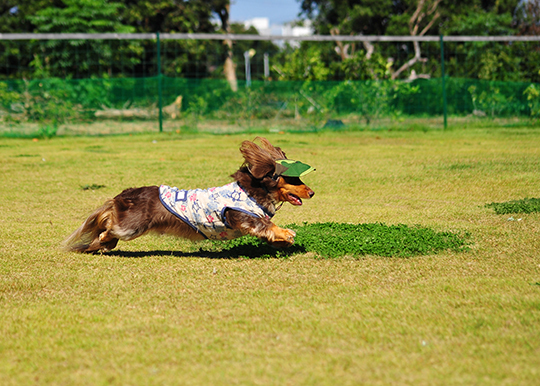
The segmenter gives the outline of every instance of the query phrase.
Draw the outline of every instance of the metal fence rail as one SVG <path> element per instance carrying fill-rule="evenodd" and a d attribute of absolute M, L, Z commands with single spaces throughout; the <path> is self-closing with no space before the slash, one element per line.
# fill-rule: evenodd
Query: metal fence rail
<path fill-rule="evenodd" d="M 221 40 L 244 41 L 315 41 L 370 42 L 438 42 L 442 38 L 439 36 L 401 36 L 367 35 L 346 36 L 342 35 L 316 35 L 304 36 L 282 35 L 226 34 L 188 33 L 159 33 L 160 40 Z M 158 33 L 0 33 L 0 40 L 140 40 L 157 39 Z M 510 42 L 514 41 L 529 42 L 540 41 L 540 36 L 448 36 L 442 35 L 443 42 Z"/>

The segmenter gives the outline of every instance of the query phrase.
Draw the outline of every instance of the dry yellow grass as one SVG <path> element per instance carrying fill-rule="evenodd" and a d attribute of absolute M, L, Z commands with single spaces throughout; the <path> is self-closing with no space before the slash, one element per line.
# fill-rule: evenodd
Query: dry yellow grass
<path fill-rule="evenodd" d="M 211 259 L 194 244 L 167 237 L 152 236 L 119 245 L 119 251 L 110 255 L 78 255 L 61 252 L 58 244 L 97 206 L 126 187 L 165 183 L 187 188 L 223 185 L 241 161 L 237 146 L 246 136 L 185 136 L 173 134 L 86 138 L 56 138 L 45 140 L 0 139 L 0 212 L 0 384 L 5 385 L 38 384 L 61 385 L 137 384 L 182 385 L 229 385 L 233 384 L 296 385 L 413 384 L 417 385 L 536 384 L 540 374 L 540 214 L 519 215 L 512 221 L 484 207 L 485 203 L 540 196 L 540 132 L 526 128 L 412 132 L 369 132 L 267 135 L 272 142 L 283 147 L 289 156 L 314 165 L 318 171 L 304 178 L 317 194 L 300 209 L 285 205 L 275 217 L 278 224 L 331 221 L 356 223 L 417 224 L 439 230 L 469 231 L 474 241 L 470 253 L 444 253 L 407 259 L 377 257 L 320 259 L 310 253 L 293 255 L 286 259 Z M 81 190 L 81 185 L 106 185 L 98 190 Z"/>

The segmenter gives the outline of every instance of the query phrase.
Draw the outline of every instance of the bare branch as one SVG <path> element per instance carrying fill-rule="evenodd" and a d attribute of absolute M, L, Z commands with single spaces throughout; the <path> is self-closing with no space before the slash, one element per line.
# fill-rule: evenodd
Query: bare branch
<path fill-rule="evenodd" d="M 420 33 L 419 36 L 423 36 L 433 25 L 434 23 L 440 16 L 440 15 L 438 11 L 434 16 L 432 20 L 428 24 Z"/>
<path fill-rule="evenodd" d="M 424 36 L 440 16 L 440 14 L 437 9 L 441 0 L 434 0 L 432 3 L 431 0 L 418 0 L 417 6 L 415 11 L 409 20 L 409 29 L 411 36 Z M 414 57 L 409 60 L 405 63 L 397 70 L 393 72 L 391 78 L 395 79 L 403 72 L 411 67 L 418 62 L 424 62 L 427 60 L 421 57 L 421 49 L 418 41 L 413 41 L 414 51 Z M 427 17 L 431 17 L 431 19 L 425 27 L 418 33 L 421 22 Z M 426 74 L 418 74 L 411 72 L 411 79 L 430 77 Z M 427 8 L 425 11 L 426 1 L 428 1 Z"/>
<path fill-rule="evenodd" d="M 368 41 L 363 41 L 363 44 L 366 50 L 366 59 L 368 59 L 369 60 L 372 56 L 373 55 L 375 46 L 370 42 Z"/>
<path fill-rule="evenodd" d="M 349 44 L 344 44 L 340 41 L 336 41 L 336 45 L 335 50 L 340 56 L 342 60 L 342 61 L 350 57 L 349 53 L 348 55 Z M 335 27 L 331 29 L 330 30 L 330 34 L 333 36 L 339 35 L 339 29 Z"/>
<path fill-rule="evenodd" d="M 412 36 L 416 35 L 416 32 L 418 28 L 418 22 L 417 20 L 423 8 L 425 1 L 426 0 L 419 0 L 415 11 L 411 17 L 409 21 L 409 29 Z"/>

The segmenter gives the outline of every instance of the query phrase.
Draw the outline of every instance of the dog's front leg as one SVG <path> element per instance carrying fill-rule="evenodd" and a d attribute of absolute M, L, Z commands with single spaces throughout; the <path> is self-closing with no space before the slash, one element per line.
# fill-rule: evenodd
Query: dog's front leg
<path fill-rule="evenodd" d="M 276 247 L 288 247 L 293 245 L 296 234 L 294 231 L 287 229 L 281 228 L 276 225 L 266 218 L 255 217 L 245 213 L 234 210 L 227 210 L 225 216 L 229 225 L 234 229 L 238 229 L 245 235 L 252 235 L 259 238 Z"/>

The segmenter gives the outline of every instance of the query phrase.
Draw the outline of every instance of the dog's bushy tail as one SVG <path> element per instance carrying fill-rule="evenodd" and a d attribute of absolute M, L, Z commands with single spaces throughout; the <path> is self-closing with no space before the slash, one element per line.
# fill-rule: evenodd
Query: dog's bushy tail
<path fill-rule="evenodd" d="M 107 230 L 107 226 L 110 222 L 114 213 L 114 200 L 108 200 L 103 206 L 99 208 L 87 218 L 85 222 L 66 239 L 63 244 L 64 248 L 68 251 L 75 252 L 92 252 L 101 249 L 101 244 L 99 238 L 100 234 L 106 230 Z"/>

